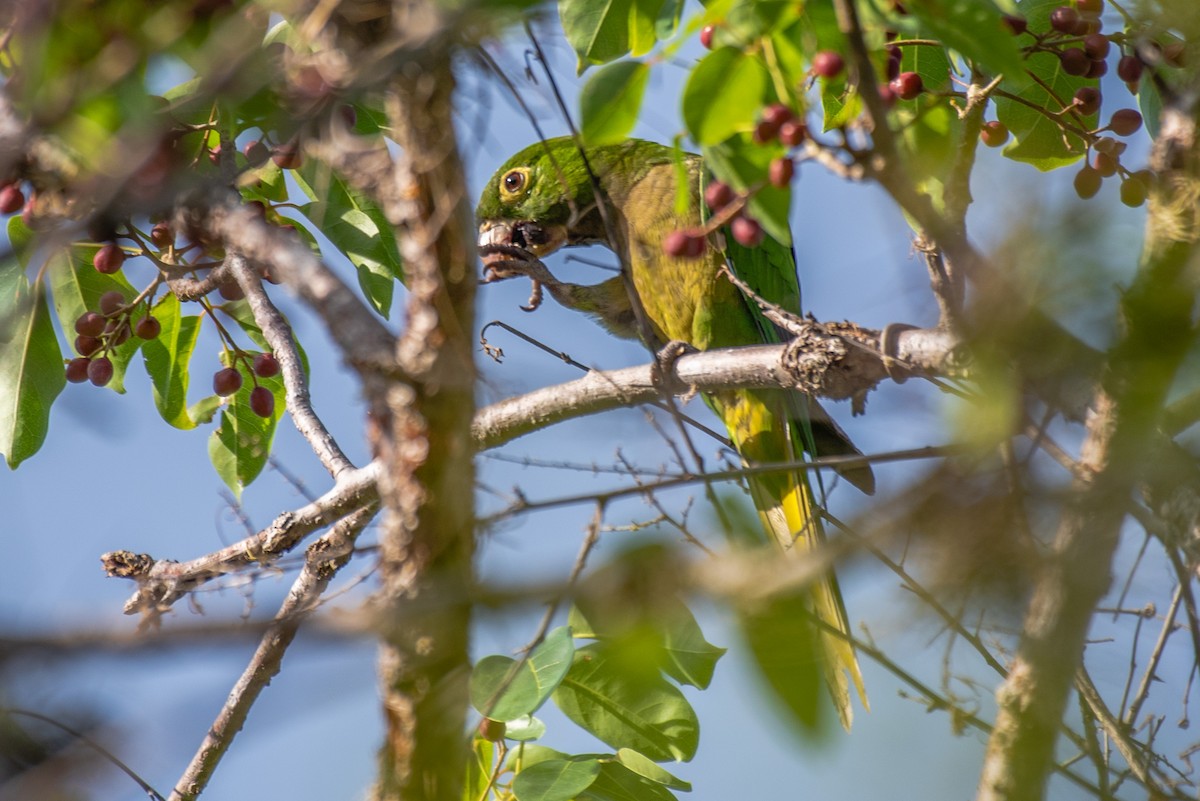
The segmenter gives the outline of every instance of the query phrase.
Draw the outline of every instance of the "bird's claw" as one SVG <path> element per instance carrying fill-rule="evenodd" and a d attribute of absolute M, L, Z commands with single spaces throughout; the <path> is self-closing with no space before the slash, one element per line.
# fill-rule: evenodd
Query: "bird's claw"
<path fill-rule="evenodd" d="M 539 308 L 543 300 L 543 286 L 558 284 L 557 280 L 536 256 L 523 248 L 510 245 L 493 244 L 480 247 L 480 253 L 484 258 L 484 284 L 524 276 L 531 280 L 532 285 L 529 303 L 520 307 L 523 311 L 531 312 Z"/>
<path fill-rule="evenodd" d="M 684 383 L 679 379 L 676 370 L 676 364 L 681 357 L 699 351 L 695 347 L 686 342 L 678 340 L 672 340 L 655 353 L 654 362 L 651 369 L 652 382 L 663 390 L 675 395 L 682 395 L 686 401 L 696 393 L 695 387 Z"/>

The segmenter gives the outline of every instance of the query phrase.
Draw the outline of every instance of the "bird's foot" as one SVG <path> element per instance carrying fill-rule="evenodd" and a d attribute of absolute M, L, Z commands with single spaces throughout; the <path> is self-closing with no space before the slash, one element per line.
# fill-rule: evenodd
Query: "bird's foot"
<path fill-rule="evenodd" d="M 674 395 L 680 395 L 686 401 L 696 394 L 695 387 L 684 383 L 679 378 L 676 371 L 676 366 L 679 359 L 684 356 L 693 353 L 697 353 L 698 349 L 686 342 L 678 340 L 672 340 L 655 353 L 654 362 L 651 371 L 652 382 L 664 391 Z"/>
<path fill-rule="evenodd" d="M 480 253 L 484 260 L 484 284 L 523 276 L 529 278 L 532 284 L 531 293 L 528 305 L 519 307 L 524 311 L 531 312 L 539 308 L 543 300 L 543 286 L 554 287 L 560 283 L 536 256 L 523 248 L 510 245 L 493 244 L 480 247 Z"/>

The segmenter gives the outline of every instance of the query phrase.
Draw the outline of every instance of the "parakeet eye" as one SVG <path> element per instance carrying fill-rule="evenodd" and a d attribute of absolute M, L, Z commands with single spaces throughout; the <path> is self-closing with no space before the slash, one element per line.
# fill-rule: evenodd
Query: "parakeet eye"
<path fill-rule="evenodd" d="M 526 175 L 524 171 L 520 170 L 511 170 L 503 176 L 502 181 L 503 188 L 505 193 L 510 195 L 514 195 L 518 193 L 525 187 L 526 181 Z"/>

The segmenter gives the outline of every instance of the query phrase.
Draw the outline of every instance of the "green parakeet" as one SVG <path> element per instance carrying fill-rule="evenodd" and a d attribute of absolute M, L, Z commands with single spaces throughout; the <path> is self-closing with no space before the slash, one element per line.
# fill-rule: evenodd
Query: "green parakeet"
<path fill-rule="evenodd" d="M 664 239 L 674 231 L 699 228 L 706 214 L 702 200 L 703 164 L 697 155 L 684 156 L 690 202 L 685 213 L 676 211 L 677 160 L 670 148 L 640 139 L 587 149 L 585 161 L 573 140 L 564 137 L 532 145 L 509 159 L 488 183 L 478 204 L 479 243 L 486 267 L 500 277 L 523 273 L 537 280 L 563 305 L 589 314 L 616 336 L 640 339 L 654 351 L 678 341 L 700 350 L 779 341 L 779 333 L 718 269 L 725 263 L 762 298 L 799 314 L 799 286 L 792 249 L 768 237 L 756 248 L 739 246 L 727 229 L 709 235 L 699 258 L 672 257 L 664 249 Z M 740 456 L 749 464 L 795 461 L 806 451 L 823 456 L 857 452 L 815 402 L 799 393 L 776 390 L 744 390 L 708 394 L 705 399 L 724 423 Z M 807 550 L 823 537 L 808 476 L 803 471 L 752 476 L 747 480 L 767 537 L 787 552 Z M 593 286 L 561 282 L 543 268 L 515 271 L 512 248 L 521 248 L 541 258 L 561 247 L 602 243 L 618 254 L 627 272 Z M 826 681 L 844 726 L 851 722 L 850 683 L 866 703 L 859 666 L 851 644 L 824 631 L 816 637 Z M 839 631 L 848 631 L 848 621 L 835 577 L 830 574 L 811 588 L 810 606 L 815 615 Z M 871 470 L 862 467 L 845 471 L 844 476 L 868 493 L 874 491 Z M 588 168 L 603 191 L 598 198 Z"/>

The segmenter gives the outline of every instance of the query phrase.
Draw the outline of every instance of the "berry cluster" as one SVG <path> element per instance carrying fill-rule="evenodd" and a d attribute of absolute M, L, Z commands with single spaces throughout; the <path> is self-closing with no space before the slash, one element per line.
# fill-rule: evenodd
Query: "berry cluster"
<path fill-rule="evenodd" d="M 67 380 L 77 384 L 90 380 L 95 386 L 105 386 L 113 379 L 114 368 L 110 355 L 115 348 L 125 343 L 133 334 L 144 340 L 155 339 L 161 332 L 161 323 L 150 315 L 148 307 L 136 323 L 132 323 L 133 314 L 141 304 L 130 304 L 120 291 L 113 290 L 105 293 L 98 299 L 97 310 L 87 311 L 76 320 L 74 326 L 77 335 L 74 341 L 74 349 L 79 355 L 67 362 L 66 373 Z"/>
<path fill-rule="evenodd" d="M 275 356 L 270 353 L 259 353 L 252 358 L 250 373 L 255 384 L 249 395 L 249 405 L 254 414 L 264 418 L 270 417 L 274 411 L 274 396 L 269 388 L 257 384 L 256 377 L 268 378 L 277 375 L 280 371 L 280 366 Z M 235 395 L 243 386 L 242 373 L 233 366 L 219 369 L 213 376 L 213 389 L 215 394 L 224 397 Z M 237 350 L 232 358 L 244 360 L 248 359 L 248 354 Z"/>

